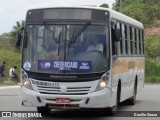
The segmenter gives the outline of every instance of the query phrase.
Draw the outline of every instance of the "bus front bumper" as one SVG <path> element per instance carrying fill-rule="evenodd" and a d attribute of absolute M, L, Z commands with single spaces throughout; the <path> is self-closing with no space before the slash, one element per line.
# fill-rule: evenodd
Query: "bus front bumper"
<path fill-rule="evenodd" d="M 113 102 L 110 90 L 108 88 L 104 88 L 103 90 L 93 92 L 86 95 L 60 95 L 44 94 L 40 94 L 39 92 L 28 89 L 22 86 L 21 88 L 22 96 L 22 104 L 23 106 L 34 107 L 45 107 L 46 105 L 52 108 L 52 107 L 55 108 L 102 108 L 111 107 L 113 103 L 112 104 L 112 100 Z M 56 98 L 64 98 L 68 99 L 68 98 L 72 101 L 69 103 L 56 103 Z"/>

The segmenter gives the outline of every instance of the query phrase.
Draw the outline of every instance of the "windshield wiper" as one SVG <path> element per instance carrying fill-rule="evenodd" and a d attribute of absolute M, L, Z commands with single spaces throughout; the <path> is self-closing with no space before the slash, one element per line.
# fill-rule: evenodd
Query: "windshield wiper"
<path fill-rule="evenodd" d="M 91 23 L 92 22 L 87 22 L 82 28 L 76 35 L 74 35 L 76 36 L 71 38 L 71 42 L 74 43 L 76 40 L 81 34 Z"/>
<path fill-rule="evenodd" d="M 57 39 L 54 37 L 54 33 L 50 28 L 46 21 L 43 22 L 45 26 L 51 35 L 53 39 L 53 41 L 54 39 L 56 43 L 58 43 Z"/>
<path fill-rule="evenodd" d="M 70 49 L 71 44 L 74 43 L 81 34 L 91 23 L 92 22 L 87 22 L 82 28 L 81 30 L 80 28 L 80 30 L 74 37 L 75 31 L 73 31 L 73 34 L 70 41 L 68 48 L 69 49 Z M 67 52 L 67 54 L 68 54 L 68 53 Z M 69 50 L 68 50 L 68 51 L 69 51 Z"/>
<path fill-rule="evenodd" d="M 59 55 L 60 47 L 61 41 L 61 37 L 62 33 L 60 31 L 58 39 L 59 42 L 58 47 L 58 57 Z"/>

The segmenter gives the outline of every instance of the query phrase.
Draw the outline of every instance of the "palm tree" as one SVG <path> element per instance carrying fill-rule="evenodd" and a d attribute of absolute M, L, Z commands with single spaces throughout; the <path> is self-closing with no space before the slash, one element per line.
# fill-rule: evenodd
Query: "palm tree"
<path fill-rule="evenodd" d="M 16 25 L 12 27 L 11 36 L 12 40 L 11 38 L 11 43 L 14 44 L 15 44 L 16 36 L 16 32 L 22 27 L 24 27 L 25 23 L 25 21 L 23 20 L 19 20 L 21 21 L 16 21 Z"/>
<path fill-rule="evenodd" d="M 24 27 L 25 21 L 23 20 L 19 20 L 21 21 L 16 21 L 16 25 L 14 27 L 13 25 L 12 31 L 15 32 L 16 32 L 19 28 Z"/>

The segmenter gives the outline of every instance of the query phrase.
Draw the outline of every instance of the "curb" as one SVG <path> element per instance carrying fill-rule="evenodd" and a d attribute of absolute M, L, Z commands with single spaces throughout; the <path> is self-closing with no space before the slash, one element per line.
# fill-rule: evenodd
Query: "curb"
<path fill-rule="evenodd" d="M 20 88 L 20 85 L 17 85 L 13 86 L 0 86 L 0 90 L 3 89 L 11 89 L 16 88 Z"/>

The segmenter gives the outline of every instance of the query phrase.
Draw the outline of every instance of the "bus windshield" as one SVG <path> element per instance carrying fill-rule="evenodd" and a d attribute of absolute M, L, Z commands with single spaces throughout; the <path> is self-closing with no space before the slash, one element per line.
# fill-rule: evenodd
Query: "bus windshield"
<path fill-rule="evenodd" d="M 61 74 L 84 73 L 88 73 L 103 72 L 108 70 L 109 68 L 109 30 L 108 26 L 104 25 L 94 24 L 89 23 L 79 24 L 73 25 L 75 24 L 64 24 L 60 25 L 52 24 L 48 24 L 46 21 L 44 24 L 38 25 L 32 24 L 34 25 L 26 25 L 25 33 L 25 37 L 23 45 L 23 56 L 22 61 L 23 69 L 27 71 L 33 72 L 46 73 Z"/>

